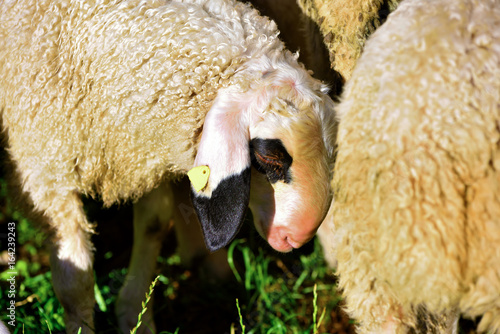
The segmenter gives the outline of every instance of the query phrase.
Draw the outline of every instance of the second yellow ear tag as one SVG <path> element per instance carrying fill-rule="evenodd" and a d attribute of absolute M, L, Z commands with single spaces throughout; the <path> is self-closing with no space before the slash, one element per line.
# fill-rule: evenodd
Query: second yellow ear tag
<path fill-rule="evenodd" d="M 208 166 L 198 166 L 189 170 L 187 174 L 195 190 L 198 192 L 204 188 L 206 187 L 210 173 L 210 170 Z"/>

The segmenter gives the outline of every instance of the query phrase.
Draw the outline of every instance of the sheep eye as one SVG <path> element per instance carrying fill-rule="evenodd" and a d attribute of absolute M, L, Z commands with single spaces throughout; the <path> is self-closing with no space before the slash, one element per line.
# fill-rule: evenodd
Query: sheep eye
<path fill-rule="evenodd" d="M 250 145 L 252 166 L 259 172 L 266 175 L 270 183 L 275 183 L 278 181 L 283 181 L 289 184 L 292 180 L 289 169 L 293 161 L 292 157 L 288 153 L 280 139 L 264 139 L 256 138 L 251 140 Z"/>

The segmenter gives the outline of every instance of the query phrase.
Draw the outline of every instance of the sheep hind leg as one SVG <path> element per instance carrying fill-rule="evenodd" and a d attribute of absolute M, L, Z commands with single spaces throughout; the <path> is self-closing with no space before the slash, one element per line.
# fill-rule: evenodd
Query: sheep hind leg
<path fill-rule="evenodd" d="M 55 237 L 51 252 L 50 258 L 54 291 L 65 310 L 65 321 L 67 333 L 76 333 L 81 329 L 81 333 L 94 333 L 93 312 L 95 302 L 94 295 L 94 285 L 92 245 L 90 239 L 91 226 L 87 222 L 82 203 L 77 193 L 70 193 L 62 201 L 52 200 L 53 205 L 44 212 L 54 230 Z"/>
<path fill-rule="evenodd" d="M 148 290 L 152 280 L 156 266 L 156 261 L 162 246 L 162 242 L 172 225 L 173 195 L 170 184 L 164 183 L 139 200 L 134 206 L 133 213 L 134 236 L 133 249 L 127 276 L 117 299 L 115 312 L 117 316 L 119 327 L 123 333 L 129 333 L 137 324 L 138 316 L 142 309 L 142 303 L 145 299 L 145 295 Z M 148 304 L 146 313 L 142 317 L 142 323 L 136 333 L 156 333 L 153 315 L 153 300 Z"/>

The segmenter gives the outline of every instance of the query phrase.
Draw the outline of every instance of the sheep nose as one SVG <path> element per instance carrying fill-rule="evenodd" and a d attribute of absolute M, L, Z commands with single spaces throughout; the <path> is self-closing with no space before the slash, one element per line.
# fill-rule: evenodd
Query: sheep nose
<path fill-rule="evenodd" d="M 299 248 L 311 239 L 314 234 L 315 233 L 311 234 L 296 236 L 291 233 L 282 227 L 270 227 L 268 234 L 268 241 L 271 246 L 276 250 L 282 252 L 290 252 L 291 250 Z"/>
<path fill-rule="evenodd" d="M 300 242 L 298 242 L 294 241 L 291 237 L 287 236 L 285 238 L 285 242 L 289 244 L 291 247 L 296 249 L 301 247 L 304 243 Z"/>
<path fill-rule="evenodd" d="M 289 243 L 287 238 L 283 239 L 278 239 L 274 240 L 272 239 L 268 239 L 269 244 L 276 250 L 280 252 L 287 253 L 293 250 L 295 248 Z"/>

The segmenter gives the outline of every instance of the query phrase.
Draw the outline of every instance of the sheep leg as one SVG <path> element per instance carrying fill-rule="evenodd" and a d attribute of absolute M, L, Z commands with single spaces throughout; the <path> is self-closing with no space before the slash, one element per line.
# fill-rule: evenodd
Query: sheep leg
<path fill-rule="evenodd" d="M 92 265 L 93 261 L 92 246 L 90 239 L 90 226 L 87 222 L 82 203 L 76 192 L 65 196 L 65 200 L 53 201 L 57 205 L 53 205 L 44 213 L 55 230 L 55 238 L 50 258 L 54 291 L 65 310 L 65 321 L 67 333 L 77 333 L 81 327 L 83 333 L 94 333 L 93 310 L 95 302 L 94 295 L 94 279 Z"/>
<path fill-rule="evenodd" d="M 227 253 L 225 248 L 212 253 L 208 251 L 205 245 L 199 221 L 190 199 L 190 188 L 189 181 L 185 178 L 180 182 L 173 185 L 175 196 L 175 201 L 174 224 L 178 245 L 177 251 L 180 256 L 182 264 L 188 267 L 193 267 L 199 264 L 202 272 L 209 280 L 227 279 L 231 273 L 227 260 Z"/>
<path fill-rule="evenodd" d="M 128 273 L 117 300 L 116 311 L 119 327 L 123 333 L 128 333 L 137 323 L 138 316 L 142 308 L 141 302 L 145 300 L 145 295 L 151 283 L 156 266 L 156 260 L 160 252 L 163 239 L 172 226 L 173 198 L 172 190 L 169 184 L 164 183 L 159 187 L 140 199 L 134 206 L 133 220 L 134 228 L 134 243 Z M 142 318 L 142 324 L 137 333 L 156 333 L 153 316 L 153 304 L 151 300 L 147 307 L 147 311 Z"/>

